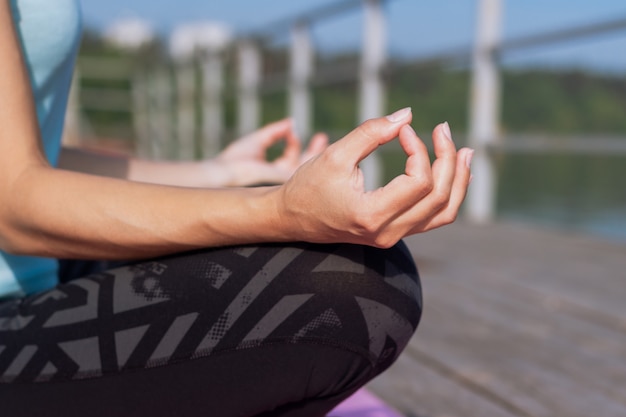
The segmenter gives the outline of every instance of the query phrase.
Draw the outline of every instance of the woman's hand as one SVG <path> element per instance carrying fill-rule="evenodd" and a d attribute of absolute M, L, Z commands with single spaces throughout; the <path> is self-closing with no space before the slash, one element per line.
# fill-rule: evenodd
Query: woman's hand
<path fill-rule="evenodd" d="M 305 152 L 301 152 L 301 143 L 294 131 L 291 119 L 285 119 L 266 126 L 237 140 L 231 144 L 214 159 L 207 162 L 211 164 L 217 164 L 218 169 L 223 170 L 222 176 L 226 179 L 223 185 L 228 186 L 241 186 L 266 183 L 282 184 L 289 179 L 300 165 L 322 152 L 328 145 L 328 137 L 324 134 L 319 133 L 313 136 L 309 145 Z M 266 158 L 266 153 L 269 148 L 283 139 L 286 143 L 284 151 L 278 158 L 270 162 Z"/>
<path fill-rule="evenodd" d="M 386 248 L 391 246 L 405 236 L 433 229 L 454 222 L 466 193 L 470 179 L 470 164 L 473 151 L 467 148 L 457 151 L 451 137 L 447 123 L 438 125 L 433 132 L 433 138 L 436 160 L 431 164 L 426 147 L 410 126 L 411 118 L 410 109 L 403 109 L 387 117 L 369 120 L 301 167 L 287 183 L 279 189 L 278 211 L 291 227 L 297 240 L 320 242 L 342 242 L 357 243 Z M 378 147 L 390 141 L 397 136 L 408 157 L 404 174 L 395 178 L 386 186 L 370 192 L 365 192 L 363 176 L 358 164 Z"/>
<path fill-rule="evenodd" d="M 311 158 L 317 155 L 327 147 L 328 139 L 326 135 L 319 133 L 314 136 L 305 152 L 301 152 L 300 141 L 294 132 L 291 120 L 285 119 L 266 126 L 237 140 L 231 144 L 215 158 L 202 161 L 151 161 L 139 159 L 132 159 L 127 162 L 128 168 L 121 167 L 116 169 L 124 174 L 125 178 L 133 181 L 159 184 L 201 188 L 235 187 L 265 184 L 281 184 L 288 180 L 298 167 Z M 109 175 L 120 163 L 120 158 L 92 157 L 92 161 L 86 165 L 80 163 L 72 165 L 66 164 L 60 166 L 94 174 Z M 286 140 L 286 145 L 282 155 L 270 163 L 266 158 L 266 151 L 273 145 L 282 140 Z M 64 158 L 62 153 L 61 163 L 70 161 L 70 158 Z M 102 163 L 95 163 L 93 159 L 100 160 Z M 104 167 L 98 171 L 93 168 Z M 85 166 L 92 170 L 84 170 Z"/>

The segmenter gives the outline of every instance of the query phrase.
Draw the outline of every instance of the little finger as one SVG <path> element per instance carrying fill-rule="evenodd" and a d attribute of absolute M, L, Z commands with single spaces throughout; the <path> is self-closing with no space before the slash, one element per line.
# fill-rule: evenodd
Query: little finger
<path fill-rule="evenodd" d="M 426 195 L 431 192 L 433 186 L 432 175 L 428 151 L 425 145 L 416 134 L 410 125 L 404 125 L 399 133 L 399 141 L 407 156 L 405 168 L 405 174 L 400 175 L 393 179 L 384 187 L 373 192 L 373 196 L 378 206 L 380 212 L 391 213 L 396 212 L 396 215 L 405 211 L 413 206 L 421 200 Z"/>
<path fill-rule="evenodd" d="M 430 230 L 453 223 L 456 219 L 459 213 L 460 207 L 464 200 L 470 183 L 471 174 L 470 167 L 474 151 L 468 148 L 464 148 L 458 152 L 456 175 L 454 181 L 447 206 L 440 211 L 425 224 L 421 225 L 419 229 L 411 232 L 415 233 Z"/>
<path fill-rule="evenodd" d="M 457 165 L 457 153 L 456 148 L 451 138 L 449 127 L 446 122 L 437 126 L 433 132 L 433 140 L 435 152 L 437 158 L 434 162 L 432 167 L 433 183 L 433 189 L 431 193 L 423 199 L 429 211 L 436 213 L 448 204 L 455 176 Z"/>

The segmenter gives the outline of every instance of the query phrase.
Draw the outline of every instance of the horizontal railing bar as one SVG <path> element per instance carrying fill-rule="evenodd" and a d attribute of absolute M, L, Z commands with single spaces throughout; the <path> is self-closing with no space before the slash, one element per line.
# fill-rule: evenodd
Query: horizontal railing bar
<path fill-rule="evenodd" d="M 359 78 L 359 74 L 360 68 L 359 63 L 346 63 L 333 66 L 328 66 L 318 69 L 313 75 L 310 81 L 310 85 L 316 87 L 320 87 L 351 82 L 356 82 Z M 261 94 L 269 94 L 282 91 L 285 91 L 290 87 L 288 86 L 289 76 L 288 72 L 280 72 L 265 77 L 259 86 Z"/>
<path fill-rule="evenodd" d="M 498 48 L 499 51 L 506 52 L 554 43 L 568 41 L 584 37 L 588 37 L 621 30 L 626 30 L 626 16 L 618 19 L 606 22 L 602 22 L 541 33 L 537 35 L 531 35 L 503 41 Z"/>
<path fill-rule="evenodd" d="M 621 30 L 626 30 L 626 16 L 609 22 L 604 22 L 574 27 L 541 33 L 537 35 L 524 36 L 512 39 L 504 40 L 497 46 L 496 51 L 501 55 L 506 53 L 560 42 L 564 42 L 581 38 L 613 32 Z M 416 58 L 405 64 L 400 64 L 390 68 L 391 72 L 396 67 L 412 67 L 443 64 L 469 64 L 472 58 L 473 50 L 472 46 L 467 45 L 465 46 L 452 48 L 443 52 Z"/>
<path fill-rule="evenodd" d="M 595 137 L 584 138 L 580 137 L 573 138 L 563 137 L 547 137 L 520 135 L 514 135 L 505 137 L 499 142 L 492 143 L 488 147 L 489 151 L 495 154 L 543 154 L 547 155 L 554 154 L 562 154 L 566 155 L 577 154 L 592 156 L 609 156 L 626 157 L 626 138 L 616 137 L 599 138 Z M 397 141 L 393 141 L 380 148 L 382 153 L 392 152 L 402 152 L 402 149 Z M 429 151 L 433 151 L 433 146 L 429 139 L 430 133 L 424 132 L 417 135 L 425 140 L 424 141 Z M 466 142 L 464 135 L 456 134 L 455 141 L 460 146 Z"/>
<path fill-rule="evenodd" d="M 77 61 L 77 66 L 84 78 L 93 79 L 120 80 L 128 80 L 134 73 L 131 63 L 124 59 L 116 58 L 86 57 L 82 56 Z"/>
<path fill-rule="evenodd" d="M 518 153 L 541 154 L 559 153 L 576 154 L 615 156 L 626 156 L 626 137 L 557 137 L 521 135 L 508 136 L 502 140 L 492 143 L 487 147 L 492 151 L 498 153 Z"/>
<path fill-rule="evenodd" d="M 275 21 L 258 29 L 246 33 L 242 33 L 239 37 L 257 39 L 263 42 L 271 42 L 277 35 L 287 33 L 294 25 L 301 24 L 311 24 L 318 21 L 339 16 L 361 6 L 365 0 L 344 0 L 319 7 L 308 12 Z M 390 2 L 395 0 L 380 0 L 384 3 Z"/>
<path fill-rule="evenodd" d="M 81 107 L 88 110 L 118 111 L 123 112 L 128 112 L 132 111 L 133 99 L 132 94 L 128 91 L 119 90 L 117 91 L 109 89 L 99 88 L 83 88 L 80 93 Z"/>
<path fill-rule="evenodd" d="M 269 94 L 287 90 L 288 88 L 289 75 L 288 72 L 280 72 L 264 78 L 261 82 L 259 89 L 261 94 Z"/>

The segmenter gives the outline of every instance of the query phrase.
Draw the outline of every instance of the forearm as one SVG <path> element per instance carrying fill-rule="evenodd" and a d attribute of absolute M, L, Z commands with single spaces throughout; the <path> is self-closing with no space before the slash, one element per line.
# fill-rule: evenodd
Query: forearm
<path fill-rule="evenodd" d="M 274 200 L 275 188 L 221 190 L 180 188 L 143 184 L 52 169 L 44 166 L 38 166 L 25 170 L 13 183 L 7 195 L 11 196 L 1 209 L 2 227 L 0 233 L 4 249 L 17 253 L 54 257 L 126 259 L 148 257 L 196 248 L 260 242 L 289 240 L 277 217 Z"/>
<path fill-rule="evenodd" d="M 275 198 L 276 190 L 271 188 L 215 190 L 165 187 L 138 183 L 53 169 L 49 167 L 44 157 L 31 86 L 17 33 L 14 28 L 9 2 L 0 0 L 0 113 L 0 248 L 9 252 L 53 257 L 126 259 L 152 256 L 201 247 L 271 241 L 288 240 L 281 232 L 283 223 L 278 221 Z"/>
<path fill-rule="evenodd" d="M 164 161 L 152 161 L 133 158 L 128 161 L 127 179 L 133 181 L 157 184 L 193 187 L 221 187 L 230 185 L 228 170 L 221 167 L 219 163 L 213 160 L 208 160 L 188 162 Z"/>

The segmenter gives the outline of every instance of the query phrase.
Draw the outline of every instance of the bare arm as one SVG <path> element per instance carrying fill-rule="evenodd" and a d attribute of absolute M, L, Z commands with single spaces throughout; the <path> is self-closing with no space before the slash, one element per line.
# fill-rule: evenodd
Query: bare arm
<path fill-rule="evenodd" d="M 61 150 L 57 166 L 62 169 L 88 174 L 155 184 L 191 187 L 219 187 L 231 185 L 228 180 L 230 176 L 227 169 L 223 169 L 220 164 L 211 160 L 187 162 L 165 161 L 153 161 L 128 157 L 127 156 L 81 148 L 65 148 Z"/>
<path fill-rule="evenodd" d="M 69 172 L 51 168 L 43 156 L 29 81 L 13 25 L 7 0 L 1 0 L 0 5 L 0 93 L 0 247 L 11 252 L 59 257 L 78 257 L 119 258 L 142 257 L 200 247 L 278 239 L 274 207 L 268 197 L 272 190 L 265 189 L 247 190 L 198 190 L 148 185 Z"/>
<path fill-rule="evenodd" d="M 444 124 L 436 127 L 433 137 L 437 159 L 431 166 L 426 148 L 410 127 L 411 113 L 406 109 L 389 117 L 370 120 L 304 164 L 282 187 L 219 190 L 167 187 L 81 174 L 51 168 L 43 156 L 28 79 L 9 13 L 8 0 L 0 0 L 0 112 L 0 248 L 17 253 L 74 258 L 121 258 L 146 257 L 200 247 L 275 241 L 303 240 L 317 242 L 348 242 L 388 247 L 407 235 L 424 231 L 450 223 L 455 218 L 468 186 L 470 150 L 457 151 Z M 408 156 L 405 173 L 378 190 L 365 193 L 358 163 L 379 146 L 397 137 Z"/>
<path fill-rule="evenodd" d="M 281 184 L 288 180 L 302 163 L 317 155 L 327 147 L 328 137 L 324 134 L 315 134 L 305 152 L 301 152 L 300 139 L 296 136 L 290 118 L 270 124 L 235 141 L 214 158 L 200 161 L 153 161 L 75 148 L 63 148 L 57 166 L 74 171 L 155 184 L 195 187 L 215 187 L 256 185 L 263 183 Z M 286 145 L 282 154 L 273 161 L 267 161 L 266 152 L 271 146 L 283 140 Z"/>

